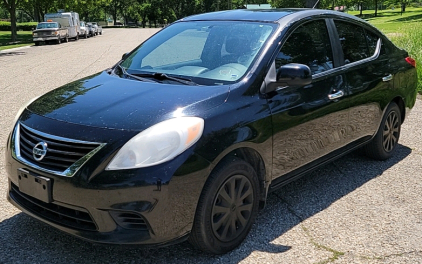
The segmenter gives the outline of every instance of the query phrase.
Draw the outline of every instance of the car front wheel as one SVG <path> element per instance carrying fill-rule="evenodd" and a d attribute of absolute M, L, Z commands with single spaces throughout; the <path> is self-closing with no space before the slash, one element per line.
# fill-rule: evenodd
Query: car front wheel
<path fill-rule="evenodd" d="M 259 183 L 256 173 L 250 164 L 240 159 L 234 157 L 223 161 L 210 176 L 205 185 L 201 194 L 198 205 L 192 230 L 189 239 L 190 243 L 196 247 L 206 252 L 213 254 L 222 254 L 232 250 L 240 245 L 249 232 L 256 217 L 258 212 L 259 194 Z"/>
<path fill-rule="evenodd" d="M 402 119 L 401 121 L 401 112 L 397 104 L 393 102 L 391 102 L 386 111 L 384 115 L 380 126 L 377 133 L 370 143 L 364 147 L 365 152 L 367 156 L 377 160 L 386 160 L 392 156 L 397 146 L 400 135 Z"/>

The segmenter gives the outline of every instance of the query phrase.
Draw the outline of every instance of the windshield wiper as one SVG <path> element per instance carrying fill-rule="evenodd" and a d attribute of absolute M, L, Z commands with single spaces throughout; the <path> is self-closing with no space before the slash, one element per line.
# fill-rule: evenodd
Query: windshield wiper
<path fill-rule="evenodd" d="M 134 74 L 129 74 L 124 67 L 119 64 L 120 65 L 117 65 L 121 70 L 123 74 L 132 78 L 140 81 L 151 82 L 156 82 L 156 81 L 149 79 L 141 77 L 143 76 L 132 75 Z"/>
<path fill-rule="evenodd" d="M 173 81 L 187 85 L 199 85 L 191 80 L 191 79 L 179 77 L 170 76 L 164 73 L 154 72 L 156 73 L 132 73 L 131 75 L 137 76 L 140 77 L 151 77 L 158 80 L 162 81 L 163 80 L 169 80 Z"/>

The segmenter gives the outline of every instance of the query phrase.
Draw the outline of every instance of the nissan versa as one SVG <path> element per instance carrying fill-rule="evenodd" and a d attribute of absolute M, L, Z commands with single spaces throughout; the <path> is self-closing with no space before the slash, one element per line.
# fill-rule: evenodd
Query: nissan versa
<path fill-rule="evenodd" d="M 402 123 L 415 103 L 417 79 L 414 59 L 391 43 L 384 35 L 364 21 L 344 13 L 322 10 L 276 9 L 272 10 L 236 10 L 196 15 L 182 19 L 163 29 L 127 54 L 113 67 L 95 75 L 62 86 L 28 103 L 19 113 L 7 143 L 6 160 L 9 187 L 7 196 L 9 201 L 26 213 L 72 235 L 94 242 L 124 244 L 167 245 L 188 239 L 197 248 L 215 254 L 222 254 L 240 245 L 247 235 L 269 192 L 340 156 L 362 147 L 368 156 L 378 160 L 385 160 L 393 155 L 398 143 Z"/>

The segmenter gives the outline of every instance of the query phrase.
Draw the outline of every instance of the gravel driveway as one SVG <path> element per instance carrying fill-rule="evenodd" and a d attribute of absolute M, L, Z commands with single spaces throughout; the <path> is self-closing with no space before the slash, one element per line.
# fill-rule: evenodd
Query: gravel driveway
<path fill-rule="evenodd" d="M 0 259 L 0 263 L 239 263 L 422 263 L 422 127 L 419 122 L 422 115 L 422 103 L 419 99 L 416 106 L 404 124 L 397 155 L 385 162 L 372 161 L 355 153 L 350 154 L 269 195 L 267 206 L 260 214 L 250 234 L 240 248 L 222 256 L 209 256 L 195 250 L 186 242 L 178 245 L 157 249 L 92 244 L 70 236 L 25 215 L 6 201 L 7 178 L 5 172 L 4 155 L 7 136 L 13 124 L 14 117 L 21 105 L 32 98 L 73 80 L 95 73 L 111 66 L 119 60 L 124 52 L 128 52 L 157 30 L 153 29 L 105 29 L 102 36 L 56 45 L 34 46 L 0 53 Z"/>

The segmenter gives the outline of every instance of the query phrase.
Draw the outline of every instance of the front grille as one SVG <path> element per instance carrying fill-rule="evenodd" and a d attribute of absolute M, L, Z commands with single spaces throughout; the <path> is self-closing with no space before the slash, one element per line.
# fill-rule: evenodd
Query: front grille
<path fill-rule="evenodd" d="M 19 189 L 16 185 L 12 183 L 11 186 L 10 197 L 21 206 L 25 209 L 34 214 L 44 219 L 62 226 L 68 227 L 74 229 L 90 231 L 96 231 L 97 227 L 93 220 L 87 211 L 77 210 L 66 207 L 51 203 L 46 203 L 44 202 L 29 196 L 19 191 Z"/>
<path fill-rule="evenodd" d="M 148 227 L 146 222 L 143 217 L 137 214 L 129 212 L 115 211 L 109 211 L 110 214 L 118 225 L 124 228 L 129 229 L 144 230 L 148 230 Z"/>
<path fill-rule="evenodd" d="M 78 168 L 74 168 L 70 171 L 73 173 L 89 158 L 88 154 L 92 154 L 97 151 L 101 145 L 100 143 L 96 143 L 79 141 L 58 137 L 40 132 L 20 124 L 19 127 L 19 140 L 18 149 L 20 157 L 31 164 L 46 170 L 61 173 L 63 173 L 75 164 L 78 164 Z M 47 145 L 46 155 L 40 160 L 36 160 L 34 157 L 33 152 L 34 147 L 41 142 L 45 142 Z"/>

